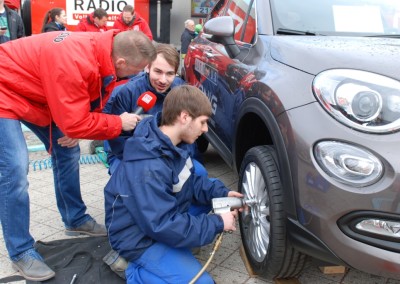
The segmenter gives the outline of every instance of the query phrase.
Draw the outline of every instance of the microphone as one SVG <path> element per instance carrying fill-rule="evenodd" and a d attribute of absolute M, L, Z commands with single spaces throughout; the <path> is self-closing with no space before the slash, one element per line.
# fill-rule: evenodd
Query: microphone
<path fill-rule="evenodd" d="M 156 95 L 149 91 L 148 91 L 141 94 L 137 101 L 137 107 L 133 113 L 139 115 L 150 110 L 155 104 L 157 99 Z"/>

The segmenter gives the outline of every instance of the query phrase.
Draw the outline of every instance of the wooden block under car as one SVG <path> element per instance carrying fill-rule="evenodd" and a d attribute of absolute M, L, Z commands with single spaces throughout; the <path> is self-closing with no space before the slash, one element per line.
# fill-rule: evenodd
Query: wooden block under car
<path fill-rule="evenodd" d="M 244 264 L 247 271 L 250 277 L 256 277 L 257 275 L 252 269 L 245 252 L 244 249 L 243 245 L 241 245 L 240 248 L 239 252 Z M 275 279 L 274 282 L 276 284 L 302 284 L 295 278 L 290 278 L 286 279 Z"/>
<path fill-rule="evenodd" d="M 281 279 L 275 279 L 274 282 L 276 284 L 301 284 L 301 282 L 296 278 L 283 278 Z"/>
<path fill-rule="evenodd" d="M 322 273 L 327 274 L 344 274 L 346 270 L 346 267 L 344 266 L 320 266 L 319 269 L 320 269 Z"/>
<path fill-rule="evenodd" d="M 239 252 L 244 264 L 247 271 L 250 277 L 255 277 L 257 276 L 254 272 L 247 258 L 246 254 L 244 250 L 243 243 L 240 247 L 240 248 Z"/>

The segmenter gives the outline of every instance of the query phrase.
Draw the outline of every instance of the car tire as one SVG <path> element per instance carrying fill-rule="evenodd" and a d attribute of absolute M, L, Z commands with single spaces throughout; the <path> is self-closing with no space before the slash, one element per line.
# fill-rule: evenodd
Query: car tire
<path fill-rule="evenodd" d="M 269 146 L 257 146 L 249 150 L 246 154 L 240 169 L 239 178 L 239 191 L 244 194 L 245 199 L 254 202 L 249 204 L 249 209 L 244 211 L 240 214 L 239 221 L 243 245 L 249 262 L 256 273 L 269 279 L 274 278 L 281 278 L 294 277 L 298 276 L 303 269 L 309 257 L 295 250 L 290 244 L 286 230 L 286 222 L 285 203 L 282 185 L 275 152 L 274 148 Z"/>
<path fill-rule="evenodd" d="M 198 137 L 196 141 L 197 147 L 199 152 L 203 154 L 204 153 L 206 152 L 209 145 L 209 141 L 203 136 L 205 135 L 202 135 Z"/>

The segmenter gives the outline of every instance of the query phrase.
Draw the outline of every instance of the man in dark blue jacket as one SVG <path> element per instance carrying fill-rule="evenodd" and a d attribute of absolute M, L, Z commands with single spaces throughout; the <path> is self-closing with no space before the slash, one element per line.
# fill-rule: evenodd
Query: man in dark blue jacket
<path fill-rule="evenodd" d="M 201 265 L 191 253 L 190 248 L 206 245 L 212 242 L 217 234 L 223 231 L 236 230 L 237 210 L 219 215 L 205 214 L 194 215 L 187 212 L 193 199 L 202 204 L 210 204 L 213 198 L 230 196 L 243 197 L 240 193 L 228 190 L 220 181 L 210 181 L 207 177 L 195 175 L 192 160 L 188 152 L 188 144 L 192 144 L 201 135 L 208 130 L 207 121 L 211 113 L 211 105 L 205 94 L 195 87 L 184 85 L 174 88 L 164 100 L 163 111 L 155 116 L 143 119 L 138 125 L 132 137 L 126 141 L 122 161 L 112 176 L 105 189 L 106 224 L 111 245 L 123 257 L 129 262 L 126 272 L 127 283 L 187 283 L 201 270 Z M 195 283 L 214 283 L 210 275 L 206 273 Z"/>
<path fill-rule="evenodd" d="M 130 113 L 134 112 L 137 107 L 137 101 L 141 94 L 149 91 L 155 94 L 157 98 L 156 104 L 145 114 L 153 115 L 162 110 L 164 100 L 170 90 L 175 87 L 186 83 L 182 79 L 176 76 L 176 74 L 179 64 L 179 55 L 175 48 L 169 44 L 159 44 L 156 46 L 157 56 L 155 60 L 151 62 L 148 68 L 148 72 L 144 72 L 131 79 L 124 85 L 120 87 L 116 93 L 113 93 L 105 108 L 105 112 L 117 115 L 126 112 Z M 122 154 L 126 139 L 132 136 L 132 132 L 122 132 L 118 139 L 108 140 L 109 148 L 106 142 L 105 146 L 107 153 L 107 161 L 109 165 L 109 173 L 112 174 L 122 158 Z M 203 168 L 196 160 L 196 168 Z M 206 174 L 205 168 L 200 171 L 202 171 Z"/>

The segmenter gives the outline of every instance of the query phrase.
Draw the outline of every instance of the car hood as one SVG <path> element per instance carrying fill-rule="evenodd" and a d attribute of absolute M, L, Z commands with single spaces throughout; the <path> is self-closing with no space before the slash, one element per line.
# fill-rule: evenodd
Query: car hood
<path fill-rule="evenodd" d="M 347 68 L 368 71 L 395 78 L 400 79 L 400 73 L 397 66 L 400 62 L 400 39 L 361 37 L 301 36 L 274 36 L 271 40 L 271 54 L 272 58 L 284 64 L 311 74 L 315 75 L 324 70 L 338 68 Z"/>

